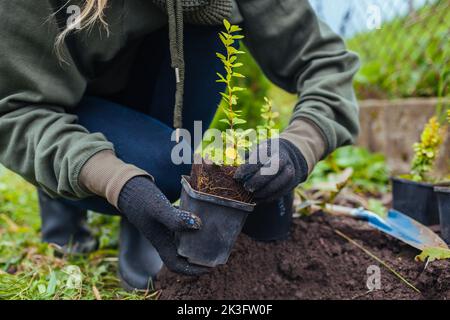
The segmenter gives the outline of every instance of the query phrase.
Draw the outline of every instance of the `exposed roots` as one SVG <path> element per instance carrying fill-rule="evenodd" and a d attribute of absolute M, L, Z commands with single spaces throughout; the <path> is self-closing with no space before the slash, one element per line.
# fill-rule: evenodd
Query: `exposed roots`
<path fill-rule="evenodd" d="M 201 192 L 222 197 L 247 203 L 251 203 L 252 199 L 252 194 L 245 190 L 243 186 L 236 181 L 233 177 L 237 168 L 230 166 L 220 166 L 215 164 L 211 164 L 203 162 L 202 164 L 195 164 L 192 166 L 191 177 L 191 184 L 194 189 Z"/>

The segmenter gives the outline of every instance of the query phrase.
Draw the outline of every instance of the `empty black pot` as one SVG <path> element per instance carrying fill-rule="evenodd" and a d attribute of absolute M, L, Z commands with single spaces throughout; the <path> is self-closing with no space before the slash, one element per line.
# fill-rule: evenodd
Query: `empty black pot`
<path fill-rule="evenodd" d="M 440 222 L 441 235 L 444 240 L 450 245 L 450 187 L 435 187 L 435 191 L 438 199 Z"/>
<path fill-rule="evenodd" d="M 272 202 L 260 203 L 257 204 L 252 214 L 248 216 L 244 226 L 242 232 L 257 241 L 267 242 L 280 240 L 284 240 L 288 238 L 292 221 L 294 193 L 292 192 L 277 200 Z"/>
<path fill-rule="evenodd" d="M 432 225 L 439 224 L 439 212 L 436 194 L 435 194 L 433 185 L 428 183 L 416 182 L 409 180 L 398 178 L 392 178 L 393 194 L 393 208 L 411 217 L 424 225 Z"/>
<path fill-rule="evenodd" d="M 189 177 L 183 176 L 181 181 L 182 187 L 180 202 L 180 208 L 187 211 L 192 212 L 199 216 L 202 221 L 202 226 L 201 230 L 182 232 L 177 235 L 178 243 L 178 254 L 186 258 L 192 263 L 209 267 L 214 267 L 227 262 L 233 246 L 237 238 L 240 233 L 249 213 L 254 210 L 255 205 L 241 202 L 207 194 L 199 192 L 193 189 L 189 182 Z"/>

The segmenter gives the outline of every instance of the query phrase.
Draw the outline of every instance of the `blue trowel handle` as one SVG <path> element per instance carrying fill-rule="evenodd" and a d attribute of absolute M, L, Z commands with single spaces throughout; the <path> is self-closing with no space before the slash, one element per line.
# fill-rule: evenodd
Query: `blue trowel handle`
<path fill-rule="evenodd" d="M 354 208 L 337 205 L 327 204 L 326 205 L 325 207 L 327 211 L 336 215 L 340 215 L 349 216 L 360 219 L 366 220 L 370 220 L 373 216 L 374 215 L 372 212 L 364 210 L 363 208 Z"/>

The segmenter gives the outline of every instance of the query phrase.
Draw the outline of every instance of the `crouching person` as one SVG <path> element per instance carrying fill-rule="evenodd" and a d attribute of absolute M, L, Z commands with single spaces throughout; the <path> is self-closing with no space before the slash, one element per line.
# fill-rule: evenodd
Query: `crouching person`
<path fill-rule="evenodd" d="M 235 176 L 259 200 L 280 198 L 305 180 L 317 162 L 338 147 L 352 143 L 358 131 L 358 113 L 351 80 L 358 68 L 357 56 L 346 50 L 342 40 L 316 17 L 307 0 L 219 0 L 193 1 L 175 0 L 121 1 L 90 0 L 80 1 L 46 0 L 36 2 L 16 0 L 0 1 L 0 162 L 38 187 L 41 212 L 43 240 L 80 253 L 95 250 L 96 244 L 85 224 L 86 210 L 121 216 L 119 272 L 124 287 L 146 289 L 150 280 L 155 278 L 164 263 L 172 271 L 190 275 L 199 275 L 207 271 L 177 255 L 174 232 L 201 228 L 201 222 L 195 214 L 180 210 L 171 204 L 179 198 L 181 175 L 189 173 L 189 165 L 176 165 L 171 162 L 172 134 L 174 129 L 183 127 L 192 133 L 194 121 L 202 121 L 204 128 L 211 123 L 219 101 L 221 85 L 214 80 L 221 66 L 214 53 L 222 50 L 217 35 L 225 18 L 243 27 L 247 46 L 269 79 L 287 91 L 301 93 L 289 125 L 279 138 L 280 170 L 274 175 L 261 175 L 259 165 L 242 165 Z"/>

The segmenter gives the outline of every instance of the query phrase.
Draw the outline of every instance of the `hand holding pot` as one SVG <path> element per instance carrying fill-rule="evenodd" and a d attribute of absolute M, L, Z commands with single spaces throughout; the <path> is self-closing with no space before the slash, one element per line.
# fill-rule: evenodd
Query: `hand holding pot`
<path fill-rule="evenodd" d="M 281 197 L 293 190 L 297 185 L 306 180 L 308 172 L 308 166 L 306 161 L 299 149 L 286 139 L 280 138 L 267 140 L 258 145 L 256 149 L 250 154 L 246 164 L 241 165 L 237 170 L 235 174 L 235 179 L 243 183 L 245 188 L 250 192 L 252 192 L 256 201 L 272 201 Z"/>
<path fill-rule="evenodd" d="M 162 260 L 169 270 L 186 275 L 199 275 L 207 272 L 208 269 L 190 264 L 186 259 L 178 256 L 175 241 L 174 231 L 195 230 L 201 228 L 201 221 L 197 216 L 191 213 L 177 209 L 170 203 L 164 195 L 148 177 L 142 176 L 138 176 L 129 180 L 125 185 L 121 191 L 118 204 L 119 208 L 126 218 L 151 242 L 158 252 Z"/>

